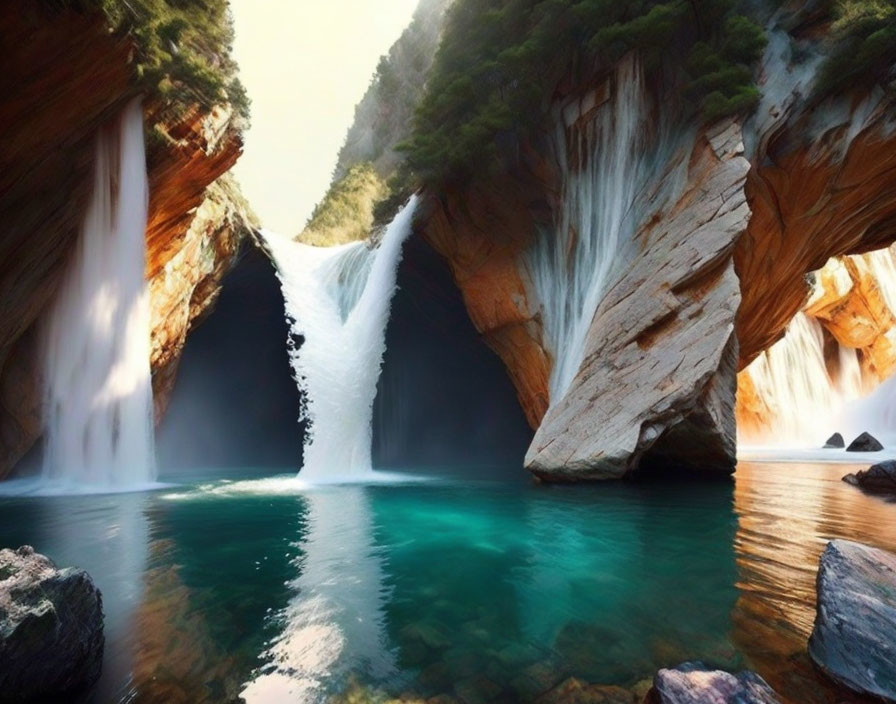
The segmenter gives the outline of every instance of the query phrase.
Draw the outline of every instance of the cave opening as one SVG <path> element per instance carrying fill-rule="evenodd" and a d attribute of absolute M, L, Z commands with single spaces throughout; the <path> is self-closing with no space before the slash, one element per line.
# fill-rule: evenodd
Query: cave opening
<path fill-rule="evenodd" d="M 386 335 L 386 348 L 373 411 L 373 464 L 376 469 L 426 475 L 496 478 L 525 477 L 521 462 L 532 436 L 505 368 L 472 325 L 460 293 L 444 260 L 422 239 L 414 235 L 405 242 Z M 260 476 L 294 472 L 301 466 L 304 428 L 298 420 L 301 404 L 288 355 L 289 332 L 280 284 L 269 258 L 248 240 L 234 269 L 226 277 L 214 311 L 189 334 L 167 411 L 157 433 L 157 452 L 161 478 Z"/>

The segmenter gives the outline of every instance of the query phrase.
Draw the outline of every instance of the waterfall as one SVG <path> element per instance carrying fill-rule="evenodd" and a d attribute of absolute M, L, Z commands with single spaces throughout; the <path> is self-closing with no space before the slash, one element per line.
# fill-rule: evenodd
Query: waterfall
<path fill-rule="evenodd" d="M 766 407 L 773 435 L 777 443 L 792 446 L 818 446 L 836 430 L 836 417 L 847 395 L 858 391 L 854 386 L 857 382 L 860 389 L 861 377 L 855 350 L 840 347 L 840 367 L 847 372 L 838 376 L 846 382 L 843 387 L 830 378 L 825 360 L 823 331 L 820 324 L 814 319 L 801 312 L 796 315 L 788 326 L 784 338 L 756 358 L 746 370 L 752 381 L 756 395 Z"/>
<path fill-rule="evenodd" d="M 303 341 L 292 346 L 290 353 L 295 378 L 304 396 L 303 418 L 307 423 L 302 478 L 314 481 L 363 477 L 371 471 L 372 410 L 385 347 L 385 333 L 403 242 L 410 233 L 416 205 L 416 195 L 396 216 L 375 245 L 365 241 L 329 248 L 309 246 L 270 232 L 264 232 L 263 236 L 275 260 L 293 335 Z"/>
<path fill-rule="evenodd" d="M 97 137 L 93 188 L 74 255 L 47 320 L 44 333 L 45 353 L 44 363 L 46 438 L 43 478 L 68 484 L 131 488 L 154 480 L 149 297 L 145 276 L 145 237 L 148 192 L 141 103 L 137 99 L 128 105 L 115 128 L 102 128 Z"/>
<path fill-rule="evenodd" d="M 655 180 L 652 167 L 664 161 L 658 157 L 665 147 L 665 134 L 648 141 L 648 102 L 641 66 L 633 55 L 621 62 L 614 77 L 615 89 L 609 101 L 599 107 L 593 117 L 582 119 L 580 112 L 588 112 L 588 106 L 573 106 L 558 116 L 554 150 L 563 179 L 561 203 L 553 231 L 541 233 L 527 253 L 527 264 L 536 299 L 541 309 L 544 344 L 553 360 L 549 383 L 550 401 L 553 405 L 565 394 L 583 362 L 588 332 L 600 301 L 620 271 L 644 213 L 638 202 L 643 190 Z M 564 114 L 576 108 L 580 111 L 568 119 Z"/>
<path fill-rule="evenodd" d="M 830 340 L 831 350 L 825 355 L 825 338 L 821 323 L 800 311 L 789 324 L 784 337 L 754 360 L 742 373 L 749 376 L 759 407 L 752 412 L 760 414 L 762 428 L 739 428 L 739 440 L 792 448 L 820 446 L 833 432 L 841 432 L 848 440 L 866 430 L 883 441 L 896 438 L 896 378 L 886 379 L 869 395 L 869 379 L 863 376 L 859 351 Z M 862 276 L 873 278 L 885 304 L 896 313 L 896 267 L 890 248 L 850 257 Z M 889 338 L 893 331 L 884 331 Z"/>

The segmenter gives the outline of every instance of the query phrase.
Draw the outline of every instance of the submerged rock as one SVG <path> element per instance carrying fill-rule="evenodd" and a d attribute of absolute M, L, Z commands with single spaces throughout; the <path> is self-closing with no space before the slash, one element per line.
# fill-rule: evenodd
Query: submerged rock
<path fill-rule="evenodd" d="M 608 686 L 592 684 L 571 677 L 537 699 L 535 704 L 635 704 L 636 696 L 632 691 L 616 686 Z"/>
<path fill-rule="evenodd" d="M 834 434 L 829 437 L 823 446 L 824 449 L 840 449 L 845 447 L 845 442 L 843 436 L 839 432 L 835 432 Z"/>
<path fill-rule="evenodd" d="M 860 471 L 854 474 L 850 473 L 843 477 L 843 481 L 873 493 L 889 493 L 896 494 L 896 460 L 888 460 L 871 466 L 869 469 Z"/>
<path fill-rule="evenodd" d="M 850 541 L 836 540 L 829 543 L 821 558 L 817 581 L 817 611 L 814 629 L 809 641 L 809 653 L 814 663 L 830 677 L 853 691 L 870 694 L 896 703 L 896 554 Z"/>
<path fill-rule="evenodd" d="M 46 557 L 37 553 L 28 545 L 15 550 L 0 550 L 0 702 L 27 701 L 73 693 L 91 686 L 100 675 L 104 642 L 102 601 L 100 593 L 86 572 L 73 568 L 59 569 Z"/>
<path fill-rule="evenodd" d="M 864 432 L 854 439 L 846 449 L 849 452 L 873 452 L 880 451 L 884 449 L 881 443 L 875 438 L 867 432 Z"/>
<path fill-rule="evenodd" d="M 683 663 L 674 669 L 661 669 L 654 678 L 654 686 L 646 700 L 652 704 L 780 704 L 778 697 L 768 684 L 757 674 L 751 671 L 743 671 L 735 675 L 721 670 L 714 670 L 698 662 Z"/>

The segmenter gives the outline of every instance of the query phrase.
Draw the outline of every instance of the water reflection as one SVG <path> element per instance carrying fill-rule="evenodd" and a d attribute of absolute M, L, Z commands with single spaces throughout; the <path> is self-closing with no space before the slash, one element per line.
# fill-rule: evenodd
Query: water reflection
<path fill-rule="evenodd" d="M 89 572 L 102 593 L 105 618 L 105 643 L 103 673 L 115 673 L 112 677 L 104 676 L 91 700 L 98 702 L 116 701 L 127 696 L 133 661 L 133 646 L 136 616 L 143 594 L 143 576 L 147 559 L 148 525 L 145 512 L 148 495 L 135 493 L 34 499 L 6 500 L 3 509 L 2 546 L 16 547 L 23 544 L 31 544 L 38 552 L 48 555 L 60 567 L 75 565 Z"/>
<path fill-rule="evenodd" d="M 896 549 L 896 506 L 866 494 L 840 481 L 843 475 L 858 468 L 843 465 L 748 463 L 738 465 L 735 500 L 739 523 L 735 546 L 737 553 L 740 595 L 733 617 L 737 645 L 748 655 L 750 662 L 786 700 L 798 704 L 824 704 L 847 701 L 862 702 L 866 700 L 833 688 L 813 668 L 806 654 L 807 641 L 813 625 L 815 613 L 815 582 L 820 554 L 830 539 L 847 538 L 892 550 Z"/>
<path fill-rule="evenodd" d="M 829 538 L 844 537 L 896 550 L 896 507 L 839 481 L 849 466 L 741 463 L 734 484 L 623 484 L 554 488 L 478 481 L 330 487 L 279 493 L 218 483 L 158 494 L 0 499 L 0 545 L 32 544 L 60 564 L 86 567 L 102 590 L 106 609 L 107 656 L 95 702 L 226 702 L 244 696 L 248 702 L 318 701 L 354 682 L 391 697 L 407 690 L 426 697 L 446 693 L 460 700 L 531 701 L 569 675 L 600 684 L 632 685 L 664 666 L 699 658 L 726 668 L 756 668 L 791 704 L 829 704 L 862 700 L 832 689 L 807 661 L 806 643 L 814 618 L 815 577 L 819 555 Z"/>
<path fill-rule="evenodd" d="M 382 552 L 376 547 L 367 488 L 358 486 L 323 488 L 303 496 L 306 507 L 306 530 L 298 546 L 302 553 L 293 561 L 297 576 L 288 583 L 294 598 L 272 619 L 280 631 L 262 654 L 266 663 L 244 689 L 242 695 L 247 702 L 314 701 L 322 699 L 330 689 L 350 675 L 358 673 L 377 682 L 387 678 L 395 671 L 394 655 L 385 636 L 384 607 L 389 595 L 384 587 Z"/>

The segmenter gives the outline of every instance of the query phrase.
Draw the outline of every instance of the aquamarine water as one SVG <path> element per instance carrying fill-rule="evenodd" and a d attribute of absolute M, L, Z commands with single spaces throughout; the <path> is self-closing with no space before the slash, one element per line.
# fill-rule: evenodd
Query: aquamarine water
<path fill-rule="evenodd" d="M 844 537 L 896 548 L 896 506 L 864 495 L 838 480 L 848 468 L 835 465 L 743 464 L 734 483 L 637 484 L 613 483 L 591 487 L 545 487 L 525 481 L 430 480 L 365 486 L 302 487 L 291 480 L 197 484 L 141 494 L 1 499 L 0 545 L 29 543 L 61 565 L 79 565 L 91 572 L 103 593 L 107 619 L 106 659 L 102 680 L 91 701 L 247 702 L 324 701 L 349 689 L 359 701 L 410 692 L 422 697 L 446 694 L 464 702 L 528 702 L 569 676 L 597 683 L 634 686 L 662 667 L 697 658 L 728 668 L 754 667 L 792 702 L 845 701 L 826 687 L 805 659 L 805 641 L 812 624 L 815 564 L 827 538 Z"/>

